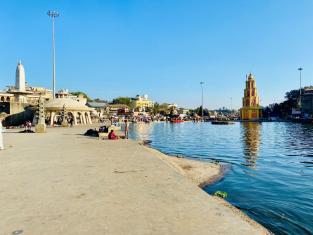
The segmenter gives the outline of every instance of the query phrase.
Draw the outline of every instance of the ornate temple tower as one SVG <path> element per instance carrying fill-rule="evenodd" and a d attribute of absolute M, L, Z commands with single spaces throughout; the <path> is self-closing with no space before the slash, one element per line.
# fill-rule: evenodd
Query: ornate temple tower
<path fill-rule="evenodd" d="M 250 73 L 247 78 L 246 83 L 246 87 L 244 90 L 244 94 L 242 107 L 240 110 L 240 116 L 242 120 L 257 120 L 262 117 L 261 116 L 261 108 L 259 104 L 259 97 L 257 91 L 255 80 L 253 75 Z"/>
<path fill-rule="evenodd" d="M 25 83 L 25 71 L 23 66 L 21 62 L 22 61 L 20 61 L 17 66 L 16 71 L 16 79 L 15 88 L 16 90 L 21 92 L 25 92 L 26 88 L 24 87 L 26 86 Z"/>

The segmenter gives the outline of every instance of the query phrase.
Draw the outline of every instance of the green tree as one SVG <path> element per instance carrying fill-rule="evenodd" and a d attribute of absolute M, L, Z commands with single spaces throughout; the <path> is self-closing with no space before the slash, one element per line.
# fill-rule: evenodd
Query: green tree
<path fill-rule="evenodd" d="M 170 111 L 168 107 L 169 105 L 166 103 L 162 103 L 161 105 L 160 103 L 158 110 L 159 108 L 159 113 L 163 115 L 169 115 L 170 113 Z"/>
<path fill-rule="evenodd" d="M 113 105 L 114 104 L 124 104 L 128 106 L 129 107 L 133 107 L 133 103 L 131 98 L 129 97 L 119 97 L 112 100 Z"/>
<path fill-rule="evenodd" d="M 76 92 L 71 92 L 71 94 L 76 96 L 83 95 L 83 97 L 87 99 L 88 103 L 89 102 L 93 100 L 85 93 L 81 91 L 74 91 Z"/>
<path fill-rule="evenodd" d="M 292 90 L 288 92 L 285 93 L 285 99 L 288 101 L 296 101 L 298 100 L 300 95 L 299 90 L 300 89 L 295 89 L 297 90 Z M 301 91 L 303 94 L 304 90 L 304 89 L 302 89 Z"/>
<path fill-rule="evenodd" d="M 278 103 L 273 104 L 269 107 L 265 107 L 263 110 L 264 114 L 264 117 L 275 117 L 286 118 L 292 113 L 292 109 L 295 108 L 295 109 L 299 108 L 300 94 L 299 88 L 294 90 L 292 90 L 285 93 L 285 101 Z M 301 91 L 302 95 L 304 92 L 304 87 Z"/>
<path fill-rule="evenodd" d="M 159 114 L 160 110 L 160 104 L 156 102 L 155 101 L 154 106 L 152 110 L 153 114 L 155 115 Z"/>

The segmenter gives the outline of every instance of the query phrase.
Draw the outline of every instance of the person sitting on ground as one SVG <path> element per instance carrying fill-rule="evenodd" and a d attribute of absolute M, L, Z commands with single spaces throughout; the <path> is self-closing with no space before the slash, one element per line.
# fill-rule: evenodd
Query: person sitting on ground
<path fill-rule="evenodd" d="M 114 129 L 113 131 L 112 129 L 108 136 L 108 139 L 113 140 L 117 140 L 118 138 L 118 136 L 114 133 Z"/>

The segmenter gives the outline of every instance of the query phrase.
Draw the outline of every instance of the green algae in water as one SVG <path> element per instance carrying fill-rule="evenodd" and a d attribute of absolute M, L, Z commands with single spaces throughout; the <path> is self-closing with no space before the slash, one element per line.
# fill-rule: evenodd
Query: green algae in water
<path fill-rule="evenodd" d="M 224 199 L 225 198 L 228 196 L 227 192 L 220 191 L 216 191 L 213 195 Z"/>

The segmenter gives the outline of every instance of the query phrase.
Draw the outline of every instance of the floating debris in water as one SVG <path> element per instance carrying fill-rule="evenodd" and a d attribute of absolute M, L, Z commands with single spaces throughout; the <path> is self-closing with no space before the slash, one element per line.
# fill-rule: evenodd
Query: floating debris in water
<path fill-rule="evenodd" d="M 213 195 L 224 199 L 225 198 L 228 196 L 227 192 L 220 191 L 216 191 Z"/>

